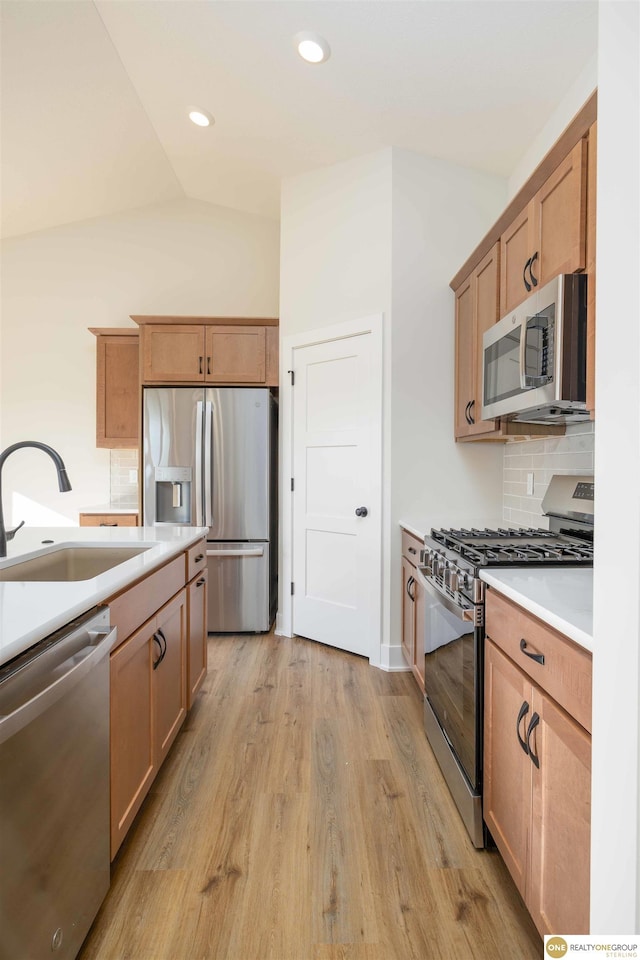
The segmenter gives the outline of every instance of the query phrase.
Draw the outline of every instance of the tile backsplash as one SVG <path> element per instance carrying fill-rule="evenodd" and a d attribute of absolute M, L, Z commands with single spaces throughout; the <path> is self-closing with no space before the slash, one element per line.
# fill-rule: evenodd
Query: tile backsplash
<path fill-rule="evenodd" d="M 138 449 L 111 449 L 110 454 L 110 502 L 112 506 L 124 508 L 138 508 Z M 135 471 L 136 481 L 131 480 L 133 475 L 132 471 Z"/>
<path fill-rule="evenodd" d="M 548 522 L 542 513 L 542 500 L 552 476 L 556 474 L 590 475 L 594 470 L 594 422 L 568 425 L 564 436 L 509 442 L 504 446 L 503 477 L 503 520 L 511 524 L 548 528 Z M 533 495 L 527 495 L 527 480 L 529 474 L 533 474 Z"/>

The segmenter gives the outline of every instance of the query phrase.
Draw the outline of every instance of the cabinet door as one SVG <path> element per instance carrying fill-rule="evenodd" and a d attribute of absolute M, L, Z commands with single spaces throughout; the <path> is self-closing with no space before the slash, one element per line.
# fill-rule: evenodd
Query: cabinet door
<path fill-rule="evenodd" d="M 520 743 L 519 737 L 525 738 L 525 732 L 533 714 L 531 685 L 525 675 L 488 639 L 485 644 L 484 790 L 483 805 L 484 818 L 520 893 L 525 896 L 528 856 L 528 843 L 531 814 L 531 777 L 532 763 Z"/>
<path fill-rule="evenodd" d="M 163 648 L 161 655 L 155 657 L 153 673 L 154 717 L 154 741 L 156 767 L 161 765 L 186 715 L 187 705 L 186 656 L 186 592 L 184 588 L 177 596 L 159 611 L 156 617 L 156 633 L 159 637 Z M 160 653 L 157 642 L 154 647 Z"/>
<path fill-rule="evenodd" d="M 471 432 L 471 424 L 469 416 L 469 408 L 475 395 L 474 379 L 475 375 L 474 336 L 473 324 L 474 320 L 472 275 L 456 290 L 455 313 L 455 372 L 456 380 L 455 393 L 455 438 L 468 436 Z"/>
<path fill-rule="evenodd" d="M 138 447 L 139 426 L 139 337 L 130 335 L 116 336 L 97 337 L 96 418 L 96 446 L 100 448 L 134 448 Z"/>
<path fill-rule="evenodd" d="M 152 639 L 155 628 L 155 618 L 146 623 L 110 655 L 110 754 L 111 786 L 111 854 L 112 860 L 147 793 L 155 774 L 152 713 L 153 709 L 152 676 Z"/>
<path fill-rule="evenodd" d="M 496 420 L 481 420 L 483 384 L 483 334 L 499 320 L 499 245 L 495 244 L 491 251 L 486 255 L 474 271 L 473 276 L 474 324 L 474 393 L 473 402 L 469 409 L 469 418 L 473 421 L 470 431 L 472 435 L 495 431 L 496 427 Z"/>
<path fill-rule="evenodd" d="M 527 289 L 525 279 L 525 266 L 533 254 L 538 233 L 534 221 L 536 207 L 531 203 L 518 215 L 500 237 L 500 315 L 504 316 L 511 310 L 529 296 L 531 291 Z M 526 277 L 529 283 L 528 271 Z"/>
<path fill-rule="evenodd" d="M 414 659 L 415 617 L 415 608 L 414 597 L 416 584 L 414 575 L 415 569 L 403 556 L 401 565 L 402 581 L 402 634 L 401 641 L 403 654 L 408 665 L 413 669 Z"/>
<path fill-rule="evenodd" d="M 587 179 L 587 144 L 583 138 L 573 149 L 536 194 L 533 201 L 537 228 L 537 243 L 533 252 L 539 252 L 539 259 L 532 268 L 542 286 L 561 273 L 572 273 L 583 269 L 586 265 L 586 201 Z"/>
<path fill-rule="evenodd" d="M 260 326 L 207 326 L 206 331 L 206 371 L 205 378 L 207 382 L 230 383 L 264 383 L 266 372 L 266 345 L 265 328 Z"/>
<path fill-rule="evenodd" d="M 530 871 L 531 875 L 530 893 L 527 898 L 529 909 L 541 935 L 559 932 L 575 935 L 589 933 L 591 737 L 544 693 L 536 691 L 533 707 L 540 717 L 540 722 L 531 735 L 530 741 L 539 763 L 539 768 L 531 765 L 533 780 L 533 810 Z"/>
<path fill-rule="evenodd" d="M 205 381 L 205 327 L 198 325 L 147 324 L 142 327 L 142 372 L 143 382 L 159 383 L 182 382 L 195 383 Z"/>
<path fill-rule="evenodd" d="M 415 632 L 414 641 L 414 651 L 412 667 L 414 676 L 423 694 L 425 690 L 425 645 L 424 641 L 426 624 L 427 602 L 426 592 L 418 580 L 415 580 L 412 588 L 414 595 L 415 616 L 414 627 Z"/>
<path fill-rule="evenodd" d="M 188 598 L 187 619 L 188 628 L 187 669 L 188 680 L 187 709 L 191 708 L 196 695 L 205 679 L 207 668 L 207 590 L 208 572 L 206 568 L 202 573 L 189 583 L 187 594 Z"/>

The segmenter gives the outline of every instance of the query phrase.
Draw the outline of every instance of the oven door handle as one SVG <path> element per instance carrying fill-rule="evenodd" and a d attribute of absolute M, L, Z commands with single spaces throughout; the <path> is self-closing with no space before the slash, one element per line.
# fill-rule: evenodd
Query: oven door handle
<path fill-rule="evenodd" d="M 422 588 L 430 595 L 438 600 L 444 607 L 463 621 L 473 623 L 475 619 L 475 608 L 470 608 L 464 609 L 458 606 L 447 594 L 443 592 L 434 584 L 429 581 L 424 575 L 421 568 L 417 566 L 415 578 Z"/>

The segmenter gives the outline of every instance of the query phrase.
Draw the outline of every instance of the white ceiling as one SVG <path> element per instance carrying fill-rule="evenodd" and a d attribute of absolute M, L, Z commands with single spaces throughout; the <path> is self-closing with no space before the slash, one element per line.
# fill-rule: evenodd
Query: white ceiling
<path fill-rule="evenodd" d="M 226 0 L 2 0 L 1 180 L 3 236 L 10 236 L 184 196 L 278 218 L 280 178 L 389 146 L 422 152 L 507 177 L 565 92 L 597 50 L 597 3 L 575 0 Z M 291 37 L 301 30 L 314 30 L 328 39 L 333 55 L 324 65 L 306 65 L 295 53 Z M 189 105 L 201 106 L 216 116 L 215 126 L 201 130 L 186 119 Z"/>

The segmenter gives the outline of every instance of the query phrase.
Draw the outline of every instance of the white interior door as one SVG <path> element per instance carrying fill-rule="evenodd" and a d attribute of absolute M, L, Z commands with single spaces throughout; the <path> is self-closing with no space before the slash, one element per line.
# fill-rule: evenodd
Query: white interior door
<path fill-rule="evenodd" d="M 294 358 L 292 457 L 293 495 L 293 594 L 292 627 L 297 634 L 368 657 L 379 640 L 381 512 L 381 419 L 380 372 L 372 368 L 372 335 L 367 333 L 295 349 Z"/>

